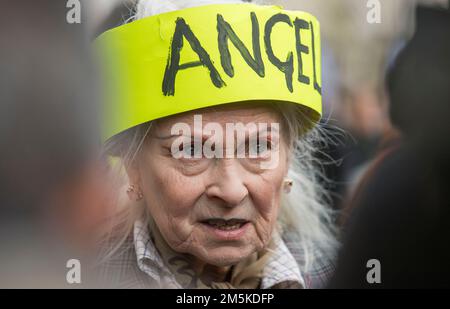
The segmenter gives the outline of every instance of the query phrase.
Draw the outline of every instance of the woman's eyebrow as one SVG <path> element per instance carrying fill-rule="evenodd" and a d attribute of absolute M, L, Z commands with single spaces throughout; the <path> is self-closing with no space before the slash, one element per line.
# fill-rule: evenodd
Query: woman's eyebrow
<path fill-rule="evenodd" d="M 187 138 L 195 139 L 200 139 L 204 142 L 212 136 L 216 135 L 218 133 L 211 134 L 207 134 L 209 135 L 203 134 L 203 135 L 199 133 L 197 134 L 195 133 L 190 135 L 182 134 L 175 134 L 156 136 L 158 135 L 150 135 L 150 137 L 155 138 L 161 140 L 166 140 L 179 137 L 184 136 Z M 267 124 L 269 125 L 263 126 L 258 125 L 259 129 L 257 130 L 250 131 L 246 128 L 245 132 L 247 140 L 249 136 L 252 136 L 258 134 L 258 135 L 266 133 L 270 134 L 271 133 L 279 133 L 279 129 L 277 128 L 280 126 L 272 126 L 272 124 Z M 222 133 L 222 136 L 226 136 L 228 130 L 224 129 Z M 235 133 L 235 130 L 232 130 L 233 134 Z"/>
<path fill-rule="evenodd" d="M 250 136 L 258 135 L 264 135 L 265 133 L 269 134 L 273 133 L 275 134 L 279 133 L 279 126 L 272 126 L 272 124 L 269 124 L 269 125 L 261 127 L 257 130 L 256 131 L 248 132 L 249 133 L 248 136 L 246 134 L 246 137 Z"/>
<path fill-rule="evenodd" d="M 192 135 L 180 134 L 170 134 L 172 135 L 158 136 L 154 135 L 150 137 L 161 140 L 166 140 L 183 136 L 187 138 L 192 138 L 190 139 L 194 140 L 194 138 L 200 139 L 203 141 L 205 141 L 210 137 L 212 136 L 208 135 L 199 135 L 201 134 L 196 135 L 190 134 Z"/>

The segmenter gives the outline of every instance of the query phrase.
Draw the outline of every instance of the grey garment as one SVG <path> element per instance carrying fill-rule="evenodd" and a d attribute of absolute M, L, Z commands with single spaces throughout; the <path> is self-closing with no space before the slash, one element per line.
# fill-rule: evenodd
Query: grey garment
<path fill-rule="evenodd" d="M 326 287 L 335 270 L 335 252 L 325 252 L 318 246 L 312 249 L 312 254 L 311 252 L 312 260 L 308 262 L 309 267 L 304 267 L 307 263 L 304 250 L 299 246 L 299 242 L 296 237 L 292 237 L 289 233 L 285 233 L 282 238 L 290 252 L 294 257 L 301 269 L 307 269 L 302 273 L 304 280 L 306 289 L 318 289 Z"/>
<path fill-rule="evenodd" d="M 155 247 L 148 229 L 139 219 L 135 224 L 133 231 L 114 254 L 99 265 L 95 272 L 98 284 L 102 287 L 125 288 L 182 288 L 176 281 L 174 276 L 166 266 Z M 300 271 L 300 263 L 306 262 L 302 258 L 302 250 L 294 247 L 299 245 L 291 239 L 286 239 L 286 235 L 280 236 L 275 232 L 273 237 L 274 248 L 265 268 L 260 288 L 269 289 L 286 282 L 293 282 L 304 288 L 316 288 L 324 286 L 328 279 L 333 268 L 329 262 L 316 260 L 310 272 L 303 275 Z"/>

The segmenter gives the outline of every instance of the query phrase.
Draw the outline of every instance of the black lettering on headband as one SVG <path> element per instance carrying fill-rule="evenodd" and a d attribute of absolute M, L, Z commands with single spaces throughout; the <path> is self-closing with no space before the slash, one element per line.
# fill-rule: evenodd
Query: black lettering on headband
<path fill-rule="evenodd" d="M 236 34 L 228 22 L 226 22 L 221 14 L 217 15 L 218 42 L 222 66 L 228 76 L 233 77 L 234 75 L 234 69 L 232 62 L 228 44 L 228 40 L 230 40 L 240 53 L 248 65 L 261 77 L 265 77 L 265 69 L 261 53 L 260 32 L 258 20 L 256 14 L 251 12 L 252 30 L 253 58 L 242 41 Z"/>
<path fill-rule="evenodd" d="M 316 47 L 313 23 L 297 18 L 292 22 L 289 16 L 285 14 L 280 13 L 273 16 L 266 22 L 264 32 L 264 42 L 268 60 L 284 74 L 288 90 L 293 93 L 294 56 L 292 51 L 288 51 L 286 61 L 283 61 L 274 54 L 272 43 L 272 32 L 275 26 L 279 23 L 285 23 L 295 30 L 297 59 L 299 68 L 298 73 L 298 81 L 301 83 L 311 85 L 311 76 L 307 76 L 303 74 L 304 71 L 302 55 L 308 55 L 312 52 L 312 64 L 313 68 L 312 79 L 313 88 L 321 95 L 322 89 L 318 82 L 318 75 L 316 63 Z M 202 66 L 208 68 L 211 80 L 215 87 L 220 88 L 226 86 L 219 73 L 215 67 L 209 55 L 183 18 L 176 19 L 176 28 L 172 39 L 162 87 L 164 96 L 171 96 L 175 95 L 175 83 L 176 77 L 179 71 Z M 253 56 L 229 24 L 224 19 L 222 15 L 217 15 L 218 46 L 220 54 L 222 67 L 227 75 L 231 77 L 235 74 L 228 43 L 229 40 L 235 46 L 249 66 L 261 77 L 265 77 L 265 66 L 261 55 L 260 32 L 259 23 L 256 15 L 253 11 L 251 14 L 252 28 L 252 38 Z M 180 55 L 184 45 L 184 38 L 188 41 L 192 49 L 199 57 L 199 61 L 180 64 Z M 311 47 L 303 44 L 301 30 L 310 30 L 311 34 Z"/>
<path fill-rule="evenodd" d="M 282 22 L 287 24 L 292 27 L 292 23 L 288 15 L 282 14 L 281 13 L 275 15 L 268 20 L 265 27 L 265 33 L 264 38 L 266 50 L 269 59 L 271 63 L 275 65 L 279 70 L 285 74 L 286 82 L 288 88 L 291 93 L 293 93 L 293 73 L 294 69 L 293 56 L 293 52 L 289 52 L 285 63 L 275 56 L 273 50 L 271 41 L 271 37 L 272 31 L 274 27 L 277 23 Z"/>
<path fill-rule="evenodd" d="M 313 81 L 314 87 L 314 89 L 320 94 L 322 94 L 322 90 L 320 85 L 318 84 L 317 80 L 316 63 L 316 59 L 315 46 L 314 29 L 313 24 L 314 23 L 310 22 L 311 34 L 312 47 L 313 65 L 313 77 L 314 83 Z"/>
<path fill-rule="evenodd" d="M 309 54 L 309 47 L 301 43 L 301 30 L 304 29 L 308 30 L 309 28 L 309 23 L 306 21 L 302 19 L 296 18 L 296 20 L 294 21 L 296 37 L 296 45 L 298 61 L 298 81 L 305 84 L 309 85 L 310 83 L 310 78 L 307 76 L 303 74 L 303 66 L 302 53 L 305 54 Z"/>
<path fill-rule="evenodd" d="M 203 66 L 208 68 L 210 73 L 210 77 L 214 85 L 218 88 L 225 86 L 225 84 L 216 68 L 214 66 L 209 55 L 203 47 L 198 39 L 187 24 L 183 18 L 178 18 L 176 21 L 176 25 L 175 32 L 173 37 L 168 60 L 165 72 L 162 89 L 165 96 L 173 96 L 175 93 L 175 83 L 176 77 L 179 71 L 194 67 Z M 183 47 L 184 38 L 186 38 L 194 52 L 198 54 L 200 61 L 192 62 L 180 65 L 180 54 Z"/>

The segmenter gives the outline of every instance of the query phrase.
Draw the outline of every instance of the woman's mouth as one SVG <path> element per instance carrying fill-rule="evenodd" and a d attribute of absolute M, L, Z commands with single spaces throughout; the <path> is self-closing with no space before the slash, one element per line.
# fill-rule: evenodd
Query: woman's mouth
<path fill-rule="evenodd" d="M 200 222 L 211 232 L 216 236 L 221 239 L 231 240 L 235 240 L 241 237 L 245 232 L 248 225 L 249 221 L 242 219 L 235 219 L 235 218 L 227 220 L 219 218 L 213 218 L 211 219 L 204 220 Z"/>

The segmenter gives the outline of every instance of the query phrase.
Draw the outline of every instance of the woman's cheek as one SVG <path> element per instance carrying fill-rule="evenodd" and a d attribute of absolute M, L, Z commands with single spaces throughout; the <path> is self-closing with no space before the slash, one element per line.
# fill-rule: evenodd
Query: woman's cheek
<path fill-rule="evenodd" d="M 194 206 L 196 201 L 201 194 L 200 189 L 199 180 L 195 177 L 188 177 L 181 175 L 175 170 L 169 169 L 157 176 L 160 182 L 159 189 L 156 194 L 163 197 L 162 205 L 170 214 L 173 218 L 188 217 Z"/>
<path fill-rule="evenodd" d="M 249 191 L 251 195 L 254 204 L 260 214 L 265 218 L 269 219 L 276 214 L 280 203 L 282 179 L 279 175 L 271 173 L 267 173 L 266 175 L 260 175 L 258 180 L 254 180 L 251 186 Z"/>
<path fill-rule="evenodd" d="M 254 186 L 251 189 L 254 206 L 258 212 L 258 216 L 255 222 L 255 230 L 258 238 L 262 246 L 266 246 L 270 240 L 272 233 L 277 221 L 280 205 L 281 189 L 283 178 L 279 173 L 273 173 L 267 172 L 258 179 L 253 181 Z"/>
<path fill-rule="evenodd" d="M 168 218 L 168 223 L 167 227 L 166 238 L 168 243 L 174 250 L 182 252 L 185 251 L 184 249 L 188 244 L 192 242 L 191 236 L 192 232 L 192 227 L 190 223 L 184 218 Z"/>
<path fill-rule="evenodd" d="M 182 176 L 175 170 L 162 165 L 147 165 L 147 168 L 141 176 L 142 183 L 144 192 L 150 212 L 164 237 L 172 248 L 177 247 L 187 240 L 192 229 L 190 217 L 195 200 L 195 188 L 192 187 L 195 185 L 194 179 L 190 179 Z"/>
<path fill-rule="evenodd" d="M 261 249 L 265 247 L 269 244 L 271 238 L 273 227 L 272 225 L 265 221 L 256 221 L 255 226 L 256 235 L 259 243 L 256 247 L 259 249 Z"/>

